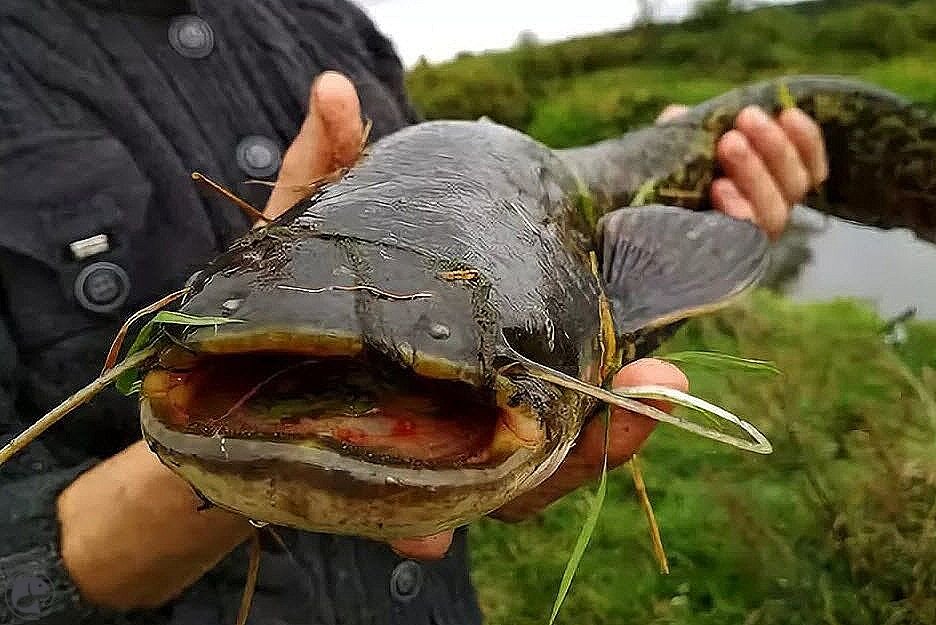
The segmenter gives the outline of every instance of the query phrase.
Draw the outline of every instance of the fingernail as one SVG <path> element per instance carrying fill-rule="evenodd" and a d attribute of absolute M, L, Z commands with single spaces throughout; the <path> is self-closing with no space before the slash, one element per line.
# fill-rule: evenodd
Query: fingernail
<path fill-rule="evenodd" d="M 760 107 L 754 106 L 748 109 L 748 122 L 753 126 L 759 128 L 763 127 L 769 124 L 771 121 L 768 115 Z"/>
<path fill-rule="evenodd" d="M 748 157 L 749 143 L 745 135 L 739 130 L 730 130 L 724 136 L 719 146 L 722 151 L 721 154 L 726 158 L 732 160 L 740 160 Z"/>

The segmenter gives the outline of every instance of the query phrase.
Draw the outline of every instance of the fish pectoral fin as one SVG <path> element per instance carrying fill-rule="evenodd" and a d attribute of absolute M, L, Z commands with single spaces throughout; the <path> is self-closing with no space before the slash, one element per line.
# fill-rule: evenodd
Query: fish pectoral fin
<path fill-rule="evenodd" d="M 610 212 L 599 220 L 596 236 L 600 267 L 606 294 L 611 306 L 616 331 L 618 336 L 669 325 L 684 318 L 719 308 L 756 284 L 768 262 L 768 240 L 762 231 L 752 223 L 736 219 L 716 211 L 698 212 L 671 206 L 649 205 L 637 208 L 629 207 Z"/>

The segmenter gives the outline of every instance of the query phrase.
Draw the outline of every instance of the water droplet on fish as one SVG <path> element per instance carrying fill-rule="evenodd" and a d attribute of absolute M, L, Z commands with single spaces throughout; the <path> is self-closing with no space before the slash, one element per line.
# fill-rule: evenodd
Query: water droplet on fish
<path fill-rule="evenodd" d="M 433 323 L 428 328 L 428 334 L 433 338 L 439 340 L 444 340 L 449 338 L 451 333 L 449 327 L 443 324 L 437 323 Z"/>
<path fill-rule="evenodd" d="M 386 484 L 391 485 L 396 485 L 401 484 L 399 480 L 391 476 L 386 476 L 384 480 Z"/>
<path fill-rule="evenodd" d="M 225 301 L 221 304 L 222 314 L 225 316 L 232 314 L 240 307 L 243 302 L 243 298 L 238 298 L 234 299 L 229 299 Z"/>

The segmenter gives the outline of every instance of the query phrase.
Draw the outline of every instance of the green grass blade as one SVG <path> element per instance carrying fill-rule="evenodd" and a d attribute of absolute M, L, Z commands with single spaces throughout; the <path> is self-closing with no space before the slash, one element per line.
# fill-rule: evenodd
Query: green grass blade
<path fill-rule="evenodd" d="M 607 465 L 609 441 L 609 427 L 610 411 L 605 411 L 605 439 L 602 469 L 599 484 L 584 523 L 565 569 L 553 607 L 548 625 L 553 625 L 570 588 L 572 580 L 595 528 L 603 505 L 607 489 Z"/>
<path fill-rule="evenodd" d="M 797 105 L 796 101 L 785 81 L 780 81 L 777 87 L 777 99 L 782 109 L 790 109 L 796 107 Z"/>
<path fill-rule="evenodd" d="M 629 204 L 632 206 L 639 206 L 647 204 L 655 198 L 655 188 L 657 181 L 652 179 L 648 179 L 640 186 Z"/>
<path fill-rule="evenodd" d="M 245 323 L 244 320 L 226 317 L 208 316 L 196 316 L 174 311 L 161 311 L 154 316 L 150 323 L 171 324 L 193 326 L 206 326 L 221 325 L 233 323 Z"/>
<path fill-rule="evenodd" d="M 745 358 L 717 352 L 701 351 L 684 351 L 663 355 L 658 357 L 664 360 L 690 365 L 694 365 L 718 370 L 733 369 L 750 373 L 769 373 L 777 375 L 781 373 L 774 363 L 769 361 Z"/>
<path fill-rule="evenodd" d="M 244 323 L 244 320 L 223 317 L 207 316 L 196 316 L 173 311 L 161 311 L 141 328 L 128 351 L 127 356 L 132 355 L 151 346 L 156 341 L 158 326 L 163 324 L 193 326 L 214 326 L 235 323 Z M 128 396 L 140 392 L 140 375 L 138 367 L 125 371 L 116 378 L 114 385 L 116 390 L 122 394 Z"/>

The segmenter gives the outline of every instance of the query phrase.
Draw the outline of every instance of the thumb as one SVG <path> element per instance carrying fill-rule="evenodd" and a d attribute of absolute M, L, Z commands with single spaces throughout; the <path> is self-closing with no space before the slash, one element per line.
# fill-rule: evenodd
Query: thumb
<path fill-rule="evenodd" d="M 610 423 L 608 458 L 609 467 L 614 467 L 626 461 L 636 452 L 655 427 L 656 421 L 642 415 L 633 413 L 620 408 L 613 408 Z M 645 358 L 628 364 L 614 376 L 613 387 L 651 385 L 661 385 L 688 392 L 688 380 L 681 370 L 669 362 L 651 358 Z M 587 459 L 585 465 L 599 468 L 604 455 L 605 437 L 605 425 L 601 419 L 594 419 L 588 423 L 580 436 L 575 452 Z M 646 402 L 661 410 L 668 411 L 672 408 L 665 401 L 649 400 Z"/>
<path fill-rule="evenodd" d="M 445 555 L 450 546 L 453 539 L 453 530 L 447 530 L 431 536 L 417 538 L 399 539 L 395 540 L 390 543 L 391 548 L 398 554 L 405 557 L 426 560 L 440 559 Z"/>
<path fill-rule="evenodd" d="M 308 112 L 296 138 L 285 153 L 276 183 L 263 214 L 269 219 L 274 219 L 303 198 L 308 197 L 308 186 L 317 179 L 328 175 L 344 167 L 350 167 L 358 158 L 363 138 L 363 126 L 359 99 L 355 88 L 348 78 L 336 72 L 325 72 L 314 80 L 310 89 Z"/>

